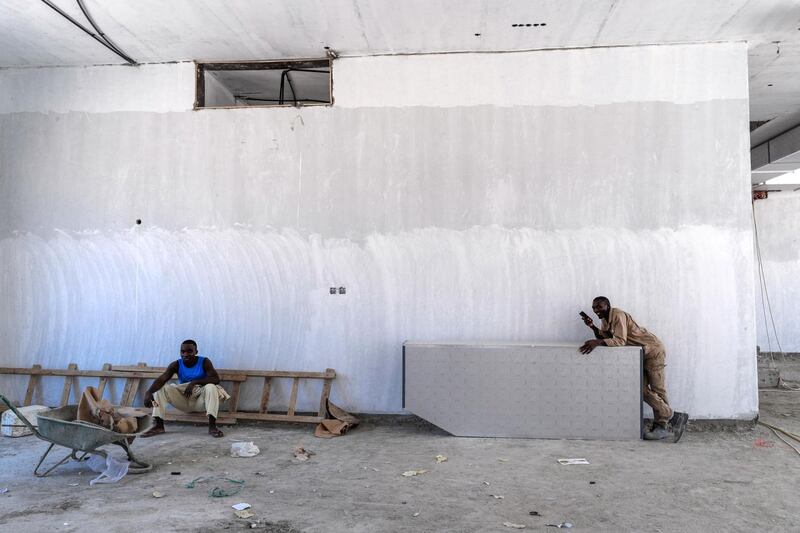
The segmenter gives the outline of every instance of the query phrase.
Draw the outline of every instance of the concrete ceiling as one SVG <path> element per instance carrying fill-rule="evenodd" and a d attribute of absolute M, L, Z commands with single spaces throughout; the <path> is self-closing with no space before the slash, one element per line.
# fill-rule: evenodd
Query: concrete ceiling
<path fill-rule="evenodd" d="M 765 122 L 800 111 L 800 1 L 792 0 L 499 0 L 84 0 L 99 26 L 120 48 L 140 63 L 192 60 L 239 60 L 323 57 L 327 45 L 343 56 L 462 51 L 493 51 L 598 46 L 742 40 L 749 42 L 751 121 Z M 123 63 L 120 59 L 39 0 L 0 0 L 0 67 Z M 86 22 L 75 0 L 52 0 L 81 22 Z"/>

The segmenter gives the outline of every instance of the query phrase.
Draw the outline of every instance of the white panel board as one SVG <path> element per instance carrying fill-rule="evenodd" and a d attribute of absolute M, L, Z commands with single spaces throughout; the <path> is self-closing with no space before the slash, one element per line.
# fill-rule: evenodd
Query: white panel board
<path fill-rule="evenodd" d="M 619 440 L 642 438 L 642 399 L 641 395 L 642 355 L 639 347 L 597 348 L 588 356 L 579 353 L 577 345 L 404 343 L 404 408 L 457 436 L 492 437 L 598 439 Z"/>

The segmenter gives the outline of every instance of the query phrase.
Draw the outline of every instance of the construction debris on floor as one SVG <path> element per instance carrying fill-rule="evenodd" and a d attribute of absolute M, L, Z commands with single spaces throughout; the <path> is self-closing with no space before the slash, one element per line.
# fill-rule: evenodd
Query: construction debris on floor
<path fill-rule="evenodd" d="M 243 457 L 247 458 L 256 456 L 260 453 L 260 449 L 252 442 L 236 442 L 231 445 L 230 454 L 233 457 Z"/>

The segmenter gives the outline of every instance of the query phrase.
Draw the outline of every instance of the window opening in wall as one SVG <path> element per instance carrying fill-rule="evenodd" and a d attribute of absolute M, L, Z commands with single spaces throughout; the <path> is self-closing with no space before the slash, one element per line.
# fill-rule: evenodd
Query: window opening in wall
<path fill-rule="evenodd" d="M 228 62 L 198 62 L 196 73 L 196 93 L 195 108 L 258 107 L 332 105 L 332 94 L 331 59 L 316 59 L 310 60 Z"/>

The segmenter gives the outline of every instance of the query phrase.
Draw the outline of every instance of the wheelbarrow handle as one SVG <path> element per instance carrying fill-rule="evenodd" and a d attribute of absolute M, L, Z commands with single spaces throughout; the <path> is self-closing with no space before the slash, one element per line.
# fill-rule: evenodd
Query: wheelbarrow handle
<path fill-rule="evenodd" d="M 37 429 L 25 416 L 21 414 L 9 400 L 4 396 L 0 393 L 0 401 L 6 404 L 15 415 L 38 437 L 40 437 L 39 433 Z"/>

